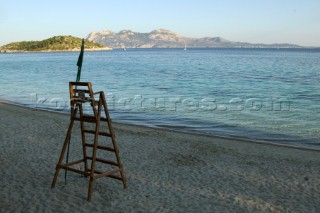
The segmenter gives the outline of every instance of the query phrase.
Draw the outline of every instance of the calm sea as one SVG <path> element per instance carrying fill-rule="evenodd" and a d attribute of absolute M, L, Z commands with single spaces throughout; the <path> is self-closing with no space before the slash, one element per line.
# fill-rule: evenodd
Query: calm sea
<path fill-rule="evenodd" d="M 192 49 L 185 51 L 178 49 L 128 49 L 127 51 L 119 50 L 91 52 L 85 52 L 82 70 L 81 81 L 91 81 L 95 91 L 103 90 L 106 94 L 111 115 L 114 121 L 166 128 L 176 130 L 273 142 L 316 149 L 320 149 L 320 50 L 296 49 Z M 0 98 L 12 101 L 23 105 L 65 112 L 69 112 L 68 82 L 76 80 L 78 52 L 63 52 L 61 53 L 12 53 L 0 54 Z"/>

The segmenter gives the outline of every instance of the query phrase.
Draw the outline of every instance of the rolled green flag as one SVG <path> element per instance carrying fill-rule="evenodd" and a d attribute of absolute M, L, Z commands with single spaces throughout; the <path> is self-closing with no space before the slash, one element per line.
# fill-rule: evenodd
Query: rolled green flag
<path fill-rule="evenodd" d="M 77 79 L 76 77 L 76 82 L 79 82 L 80 81 L 81 71 L 83 59 L 84 49 L 84 39 L 82 39 L 81 51 L 80 52 L 77 63 L 78 68 Z"/>

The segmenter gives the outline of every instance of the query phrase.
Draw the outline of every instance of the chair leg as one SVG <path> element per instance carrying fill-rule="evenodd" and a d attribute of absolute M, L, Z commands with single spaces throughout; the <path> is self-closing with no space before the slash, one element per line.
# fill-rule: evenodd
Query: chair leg
<path fill-rule="evenodd" d="M 51 188 L 54 188 L 57 180 L 62 163 L 64 156 L 68 143 L 70 143 L 71 132 L 73 127 L 74 120 L 72 119 L 69 125 L 68 131 L 66 136 L 65 140 L 60 156 L 58 163 L 56 167 L 55 175 L 54 176 L 51 186 Z"/>
<path fill-rule="evenodd" d="M 91 201 L 92 194 L 93 188 L 93 177 L 90 177 L 89 185 L 88 190 L 87 201 Z"/>
<path fill-rule="evenodd" d="M 115 136 L 113 130 L 112 124 L 109 113 L 107 106 L 107 105 L 105 97 L 104 92 L 101 92 L 101 96 L 102 102 L 108 125 L 109 131 L 111 134 L 111 138 L 113 147 L 117 151 L 115 152 L 117 161 L 119 166 L 121 178 L 123 185 L 124 189 L 128 188 L 127 187 L 127 182 L 125 177 L 123 165 L 122 165 L 119 152 L 116 141 Z"/>
<path fill-rule="evenodd" d="M 124 172 L 123 169 L 124 171 L 123 166 L 121 166 L 121 170 L 120 173 L 123 185 L 124 189 L 128 188 L 127 187 L 127 183 Z"/>

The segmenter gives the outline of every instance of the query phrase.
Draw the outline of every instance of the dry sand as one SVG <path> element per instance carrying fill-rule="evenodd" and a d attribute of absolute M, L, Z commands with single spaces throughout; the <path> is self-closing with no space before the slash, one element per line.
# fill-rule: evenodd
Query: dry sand
<path fill-rule="evenodd" d="M 88 182 L 85 178 L 69 171 L 67 185 L 64 184 L 63 170 L 61 171 L 56 187 L 52 190 L 50 186 L 69 122 L 69 116 L 63 114 L 48 112 L 0 103 L 0 167 L 1 171 L 0 180 L 0 212 L 229 212 L 320 212 L 320 152 L 246 142 L 233 139 L 226 139 L 181 133 L 123 124 L 114 124 L 118 144 L 128 183 L 128 188 L 123 190 L 121 182 L 107 177 L 95 181 L 92 199 L 91 203 L 86 201 Z M 82 150 L 75 145 L 80 144 L 79 131 L 75 131 L 71 148 L 71 158 Z"/>

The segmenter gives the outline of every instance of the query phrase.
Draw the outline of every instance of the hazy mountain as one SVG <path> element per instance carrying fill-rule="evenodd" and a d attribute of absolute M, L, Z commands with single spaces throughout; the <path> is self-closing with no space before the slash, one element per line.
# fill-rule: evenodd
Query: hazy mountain
<path fill-rule="evenodd" d="M 230 41 L 220 37 L 215 37 L 193 38 L 183 36 L 171 31 L 164 29 L 159 29 L 146 33 L 134 32 L 130 30 L 123 30 L 117 33 L 107 30 L 99 32 L 93 32 L 88 35 L 87 40 L 95 42 L 107 46 L 114 48 L 184 48 L 186 44 L 188 48 L 300 48 L 302 47 L 297 45 L 291 44 L 254 44 L 242 42 L 236 42 Z"/>

